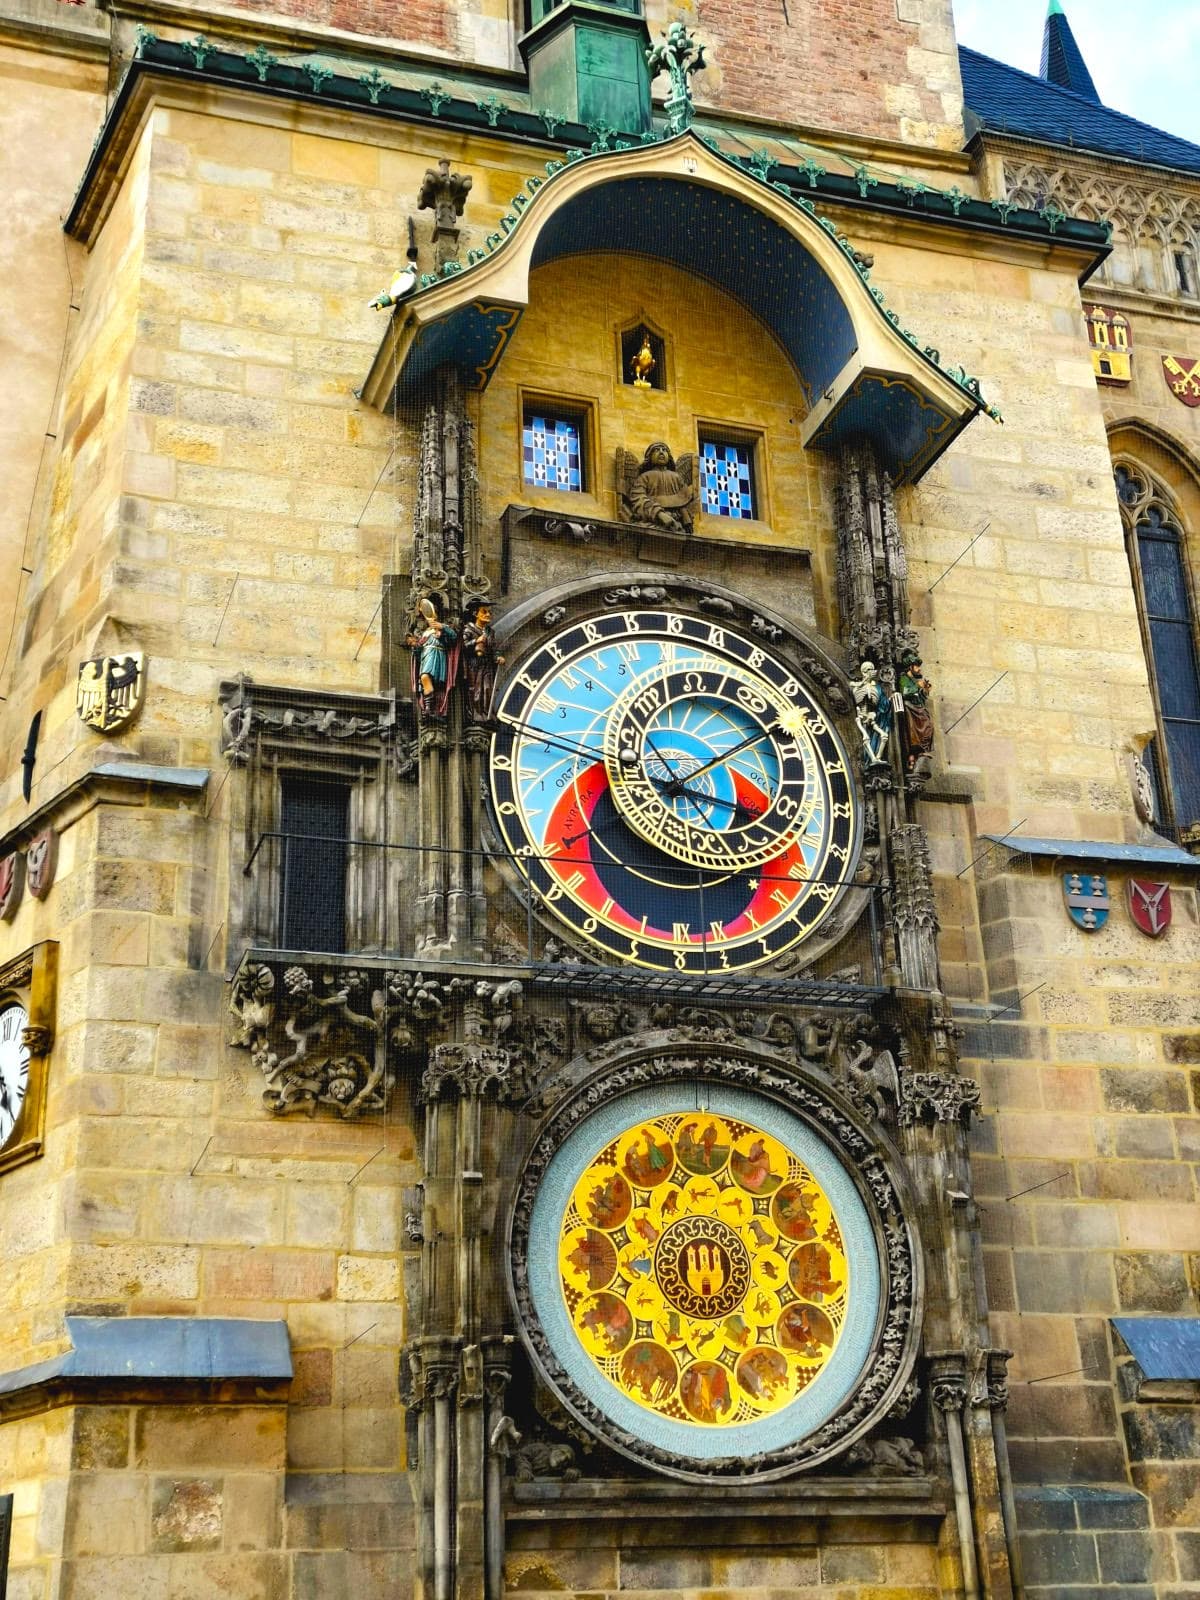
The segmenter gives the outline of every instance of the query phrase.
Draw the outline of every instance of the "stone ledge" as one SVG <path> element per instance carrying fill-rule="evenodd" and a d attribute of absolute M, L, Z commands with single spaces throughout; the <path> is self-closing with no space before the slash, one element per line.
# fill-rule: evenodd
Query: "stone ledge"
<path fill-rule="evenodd" d="M 85 772 L 0 837 L 0 855 L 25 844 L 49 824 L 62 833 L 98 804 L 141 805 L 156 791 L 200 796 L 211 777 L 208 768 L 172 767 L 146 763 L 117 761 L 99 764 Z"/>
<path fill-rule="evenodd" d="M 246 1386 L 251 1385 L 254 1398 L 278 1400 L 294 1374 L 286 1321 L 227 1318 L 66 1316 L 66 1326 L 72 1349 L 45 1361 L 0 1374 L 0 1413 L 27 1413 L 95 1397 L 99 1388 L 108 1400 L 114 1387 L 139 1397 L 175 1399 L 175 1386 L 203 1385 L 211 1399 L 246 1399 Z"/>
<path fill-rule="evenodd" d="M 0 40 L 48 48 L 55 54 L 107 62 L 110 52 L 110 30 L 108 16 L 89 6 L 66 5 L 60 0 L 3 0 L 0 10 Z"/>
<path fill-rule="evenodd" d="M 777 1485 L 739 1487 L 729 1483 L 698 1484 L 646 1481 L 588 1480 L 566 1483 L 550 1479 L 512 1485 L 507 1515 L 510 1520 L 531 1522 L 573 1519 L 604 1520 L 768 1517 L 798 1519 L 837 1516 L 901 1518 L 942 1518 L 952 1502 L 935 1479 L 927 1476 L 832 1478 L 800 1475 Z"/>

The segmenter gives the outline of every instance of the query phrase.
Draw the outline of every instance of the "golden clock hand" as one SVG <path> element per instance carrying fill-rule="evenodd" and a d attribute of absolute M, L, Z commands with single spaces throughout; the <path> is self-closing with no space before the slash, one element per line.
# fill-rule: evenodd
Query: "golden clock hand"
<path fill-rule="evenodd" d="M 686 778 L 690 781 L 725 763 L 743 750 L 769 736 L 773 730 L 769 728 L 760 730 L 748 736 L 729 750 L 722 753 L 688 774 Z"/>
<path fill-rule="evenodd" d="M 539 742 L 566 753 L 585 756 L 594 761 L 602 759 L 602 752 L 564 739 L 552 732 L 513 718 L 500 718 L 495 720 L 494 732 L 512 728 L 525 737 L 532 735 Z"/>
<path fill-rule="evenodd" d="M 651 783 L 667 792 L 673 798 L 684 797 L 736 812 L 740 812 L 751 818 L 760 817 L 762 813 L 754 810 L 742 801 L 730 801 L 689 787 L 677 780 L 668 781 L 652 778 Z"/>

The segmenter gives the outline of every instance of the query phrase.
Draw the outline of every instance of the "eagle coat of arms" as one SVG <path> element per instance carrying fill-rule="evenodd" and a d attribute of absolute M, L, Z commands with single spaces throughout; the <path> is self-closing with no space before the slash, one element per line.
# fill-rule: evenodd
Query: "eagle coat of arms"
<path fill-rule="evenodd" d="M 76 708 L 77 714 L 86 725 L 103 734 L 114 733 L 126 725 L 141 706 L 145 676 L 145 656 L 140 652 L 118 656 L 104 656 L 82 662 L 78 670 Z"/>

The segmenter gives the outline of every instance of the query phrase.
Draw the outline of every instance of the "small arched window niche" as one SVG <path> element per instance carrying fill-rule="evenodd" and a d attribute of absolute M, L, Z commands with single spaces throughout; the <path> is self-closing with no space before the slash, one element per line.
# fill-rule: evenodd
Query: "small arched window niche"
<path fill-rule="evenodd" d="M 1200 825 L 1200 659 L 1197 652 L 1194 600 L 1188 567 L 1187 538 L 1177 504 L 1169 489 L 1137 461 L 1118 461 L 1114 476 L 1128 547 L 1159 732 L 1147 748 L 1145 759 L 1155 790 L 1156 817 L 1178 834 Z"/>
<path fill-rule="evenodd" d="M 668 388 L 667 340 L 657 327 L 645 317 L 640 317 L 620 330 L 618 338 L 621 383 L 636 388 L 664 391 Z"/>

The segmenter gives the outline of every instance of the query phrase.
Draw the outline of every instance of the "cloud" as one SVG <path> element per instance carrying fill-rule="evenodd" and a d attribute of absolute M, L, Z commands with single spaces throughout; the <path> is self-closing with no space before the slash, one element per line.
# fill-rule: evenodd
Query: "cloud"
<path fill-rule="evenodd" d="M 1200 9 L 1195 0 L 1158 0 L 1153 13 L 1140 27 L 1126 0 L 1061 0 L 1073 32 L 1104 104 L 1173 134 L 1200 143 L 1200 100 L 1194 83 L 1200 68 Z M 954 13 L 959 42 L 1011 65 L 1036 74 L 1039 68 L 1046 7 L 1044 0 L 955 0 Z"/>

